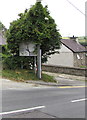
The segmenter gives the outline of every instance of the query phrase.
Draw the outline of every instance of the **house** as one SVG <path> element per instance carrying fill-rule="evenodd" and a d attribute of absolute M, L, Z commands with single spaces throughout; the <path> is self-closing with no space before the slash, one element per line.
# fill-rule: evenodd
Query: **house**
<path fill-rule="evenodd" d="M 56 65 L 61 66 L 76 67 L 85 66 L 86 53 L 87 51 L 84 46 L 83 46 L 79 43 L 77 38 L 76 37 L 72 37 L 69 39 L 61 39 L 61 44 L 62 42 L 61 47 L 62 48 L 58 51 L 60 52 L 50 56 L 50 58 L 48 58 L 48 60 L 46 64 L 49 65 Z"/>
<path fill-rule="evenodd" d="M 2 45 L 6 45 L 7 43 L 6 44 L 6 39 L 3 34 L 1 30 L 0 31 L 0 53 L 2 53 Z"/>
<path fill-rule="evenodd" d="M 0 31 L 0 46 L 7 44 L 6 43 L 6 39 L 3 34 L 1 30 Z"/>

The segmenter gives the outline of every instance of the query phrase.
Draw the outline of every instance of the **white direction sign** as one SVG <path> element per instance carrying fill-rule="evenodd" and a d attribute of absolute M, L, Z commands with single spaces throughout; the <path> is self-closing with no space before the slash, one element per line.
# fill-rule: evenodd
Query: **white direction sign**
<path fill-rule="evenodd" d="M 38 55 L 34 52 L 35 50 L 36 45 L 32 43 L 26 42 L 24 43 L 20 43 L 19 48 L 19 55 L 22 56 L 36 56 Z"/>

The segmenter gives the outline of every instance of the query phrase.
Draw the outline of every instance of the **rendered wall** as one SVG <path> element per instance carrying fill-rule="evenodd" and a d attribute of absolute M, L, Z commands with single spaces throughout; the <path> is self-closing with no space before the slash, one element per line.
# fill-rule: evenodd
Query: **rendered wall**
<path fill-rule="evenodd" d="M 74 66 L 74 62 L 73 59 L 74 61 L 73 56 L 73 52 L 63 45 L 62 45 L 60 50 L 58 51 L 60 52 L 55 54 L 50 56 L 51 57 L 47 59 L 49 60 L 45 63 L 48 65 L 58 65 L 65 66 L 69 66 L 73 67 Z"/>

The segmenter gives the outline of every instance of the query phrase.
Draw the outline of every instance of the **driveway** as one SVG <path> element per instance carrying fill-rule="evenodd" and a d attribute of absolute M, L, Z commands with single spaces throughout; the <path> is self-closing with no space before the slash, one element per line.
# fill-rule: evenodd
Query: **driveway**
<path fill-rule="evenodd" d="M 65 74 L 53 73 L 48 72 L 44 72 L 44 73 L 49 75 L 54 76 L 54 77 L 56 80 L 58 84 L 58 85 L 71 86 L 85 86 L 87 83 L 86 81 L 85 83 L 85 76 L 78 76 Z"/>

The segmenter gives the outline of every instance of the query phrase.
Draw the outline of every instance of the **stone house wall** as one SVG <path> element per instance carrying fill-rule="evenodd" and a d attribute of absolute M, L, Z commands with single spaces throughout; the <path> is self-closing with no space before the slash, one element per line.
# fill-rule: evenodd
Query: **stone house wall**
<path fill-rule="evenodd" d="M 60 66 L 73 67 L 81 67 L 86 66 L 86 60 L 87 58 L 85 54 L 87 53 L 83 52 L 80 52 L 76 53 L 72 52 L 72 51 L 62 44 L 61 47 L 60 51 L 59 49 L 59 54 L 57 53 L 53 55 L 50 55 L 50 58 L 48 58 L 48 61 L 44 64 L 49 65 L 56 65 Z"/>
<path fill-rule="evenodd" d="M 86 59 L 85 52 L 81 52 L 83 53 L 73 53 L 73 57 L 74 61 L 73 59 L 74 63 L 74 66 L 77 67 L 86 66 Z"/>

